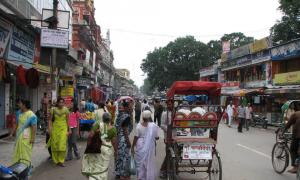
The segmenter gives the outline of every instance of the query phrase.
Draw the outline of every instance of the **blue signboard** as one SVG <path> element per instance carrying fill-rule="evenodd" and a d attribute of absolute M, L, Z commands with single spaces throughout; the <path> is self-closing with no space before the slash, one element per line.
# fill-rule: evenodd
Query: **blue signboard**
<path fill-rule="evenodd" d="M 12 30 L 12 35 L 9 46 L 7 57 L 8 60 L 13 62 L 13 63 L 18 65 L 22 65 L 26 68 L 31 68 L 32 66 L 34 55 L 34 47 L 35 41 L 34 37 L 30 36 L 23 31 L 17 28 L 18 27 L 13 27 Z"/>
<path fill-rule="evenodd" d="M 272 48 L 271 52 L 272 60 L 281 60 L 293 58 L 298 57 L 300 56 L 300 40 L 296 40 L 296 41 L 291 42 L 287 44 L 282 45 Z"/>

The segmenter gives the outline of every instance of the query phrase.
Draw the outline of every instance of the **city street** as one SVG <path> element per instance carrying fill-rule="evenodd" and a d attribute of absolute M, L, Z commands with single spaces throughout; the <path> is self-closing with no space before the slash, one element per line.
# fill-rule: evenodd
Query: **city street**
<path fill-rule="evenodd" d="M 223 170 L 223 180 L 264 180 L 268 179 L 277 180 L 294 180 L 296 176 L 286 173 L 280 175 L 276 174 L 273 170 L 271 162 L 271 153 L 272 147 L 275 141 L 274 136 L 274 130 L 250 129 L 250 131 L 245 131 L 241 134 L 237 132 L 236 128 L 229 128 L 222 124 L 220 127 L 218 143 L 218 149 L 221 155 Z M 45 179 L 43 180 L 70 179 L 79 180 L 85 177 L 80 174 L 81 165 L 81 161 L 74 160 L 66 163 L 67 167 L 61 168 L 62 167 L 57 167 L 48 162 L 45 157 L 44 161 L 40 166 L 36 168 L 31 179 L 34 180 Z M 160 139 L 157 149 L 157 154 L 156 158 L 157 166 L 159 168 L 164 155 L 162 139 Z M 198 175 L 191 175 L 185 174 L 180 178 L 187 179 L 194 179 Z M 110 179 L 114 179 L 113 170 L 113 165 L 111 165 L 110 172 Z M 80 142 L 80 149 L 83 151 L 86 142 Z M 35 159 L 34 155 L 33 159 Z"/>

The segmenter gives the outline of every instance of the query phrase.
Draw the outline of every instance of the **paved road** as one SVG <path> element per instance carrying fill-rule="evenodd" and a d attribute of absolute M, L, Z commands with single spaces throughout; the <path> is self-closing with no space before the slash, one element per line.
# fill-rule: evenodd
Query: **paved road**
<path fill-rule="evenodd" d="M 237 132 L 236 128 L 229 128 L 223 125 L 220 126 L 218 145 L 218 149 L 221 155 L 223 167 L 223 180 L 290 180 L 296 180 L 295 176 L 285 173 L 282 175 L 278 175 L 273 171 L 271 161 L 271 153 L 272 147 L 275 141 L 274 136 L 274 132 L 270 130 L 252 129 L 249 131 L 241 134 Z M 38 168 L 36 168 L 31 179 L 34 180 L 54 180 L 67 179 L 78 180 L 85 179 L 80 173 L 81 165 L 81 161 L 74 160 L 66 163 L 67 167 L 61 168 L 53 165 L 45 160 Z M 158 169 L 164 156 L 162 139 L 158 144 L 156 160 Z M 110 171 L 110 179 L 114 179 L 113 170 L 113 164 L 111 164 Z M 80 142 L 79 145 L 82 152 L 86 142 Z M 190 178 L 194 179 L 197 176 L 183 175 L 182 178 Z"/>

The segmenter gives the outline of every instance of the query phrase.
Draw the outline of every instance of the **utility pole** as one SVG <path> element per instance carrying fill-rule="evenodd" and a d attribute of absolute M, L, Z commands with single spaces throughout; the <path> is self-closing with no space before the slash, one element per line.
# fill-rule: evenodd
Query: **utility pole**
<path fill-rule="evenodd" d="M 52 99 L 56 99 L 57 97 L 57 77 L 56 66 L 57 53 L 57 49 L 56 48 L 52 48 L 52 53 L 50 61 L 50 64 L 51 82 L 52 96 L 56 94 L 56 97 L 52 97 Z M 53 0 L 53 13 L 52 22 L 50 24 L 49 28 L 53 29 L 57 29 L 58 19 L 57 20 L 58 8 L 58 0 Z M 53 93 L 54 92 L 56 93 Z"/>

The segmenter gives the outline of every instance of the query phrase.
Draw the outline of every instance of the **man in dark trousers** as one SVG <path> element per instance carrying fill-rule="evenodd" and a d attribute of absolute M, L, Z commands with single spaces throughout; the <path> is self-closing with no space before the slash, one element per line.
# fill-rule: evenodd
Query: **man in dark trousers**
<path fill-rule="evenodd" d="M 299 157 L 298 152 L 299 145 L 300 141 L 300 109 L 298 104 L 295 109 L 296 112 L 291 115 L 289 120 L 287 124 L 285 126 L 284 132 L 290 128 L 292 125 L 292 141 L 290 147 L 291 160 L 291 164 L 293 167 L 292 169 L 288 170 L 288 172 L 293 173 L 297 173 L 297 166 L 295 160 L 296 162 L 297 157 Z"/>
<path fill-rule="evenodd" d="M 238 108 L 238 120 L 239 118 L 238 131 L 240 133 L 242 133 L 242 131 L 245 121 L 246 114 L 246 110 L 243 104 L 241 102 L 241 104 Z"/>
<path fill-rule="evenodd" d="M 141 116 L 141 103 L 138 98 L 135 103 L 135 123 L 139 123 Z"/>
<path fill-rule="evenodd" d="M 161 116 L 163 111 L 163 107 L 160 102 L 159 100 L 155 100 L 154 109 L 154 123 L 158 122 L 157 123 L 157 124 L 160 128 L 161 124 Z"/>

